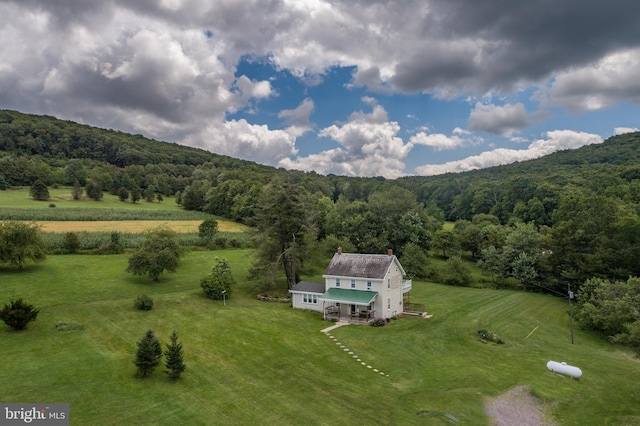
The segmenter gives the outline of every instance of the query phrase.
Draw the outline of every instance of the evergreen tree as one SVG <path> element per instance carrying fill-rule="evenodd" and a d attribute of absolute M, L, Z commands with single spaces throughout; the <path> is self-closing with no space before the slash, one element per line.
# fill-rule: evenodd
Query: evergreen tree
<path fill-rule="evenodd" d="M 39 312 L 34 306 L 26 303 L 20 298 L 16 300 L 12 300 L 9 304 L 5 304 L 3 309 L 0 312 L 0 320 L 1 320 L 11 327 L 17 330 L 21 330 L 25 328 L 30 321 L 35 320 Z"/>
<path fill-rule="evenodd" d="M 177 380 L 186 368 L 183 358 L 183 351 L 182 344 L 177 342 L 177 335 L 174 331 L 170 337 L 170 343 L 166 345 L 166 348 L 164 352 L 165 358 L 165 365 L 166 369 L 165 372 L 172 380 Z"/>
<path fill-rule="evenodd" d="M 300 271 L 307 256 L 308 241 L 315 240 L 316 231 L 314 227 L 316 213 L 314 209 L 315 203 L 311 202 L 311 195 L 302 187 L 294 184 L 288 180 L 277 177 L 264 187 L 260 196 L 259 207 L 256 213 L 256 240 L 257 244 L 256 259 L 250 270 L 250 277 L 263 280 L 260 284 L 263 290 L 274 286 L 280 268 L 284 269 L 287 282 L 287 288 L 292 288 L 298 281 Z"/>
<path fill-rule="evenodd" d="M 40 180 L 36 180 L 32 186 L 30 190 L 30 195 L 34 200 L 43 201 L 49 200 L 50 196 L 48 189 L 45 183 Z"/>
<path fill-rule="evenodd" d="M 155 336 L 152 330 L 148 330 L 145 336 L 141 340 L 137 342 L 137 347 L 136 358 L 134 362 L 138 369 L 137 373 L 139 377 L 144 378 L 152 374 L 155 369 L 159 364 L 162 356 L 162 350 L 160 342 Z"/>

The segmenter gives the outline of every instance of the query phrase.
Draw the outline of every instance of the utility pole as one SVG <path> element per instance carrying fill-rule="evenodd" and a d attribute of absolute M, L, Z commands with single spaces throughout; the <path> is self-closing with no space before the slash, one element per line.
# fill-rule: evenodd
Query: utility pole
<path fill-rule="evenodd" d="M 573 321 L 572 318 L 572 300 L 574 295 L 570 288 L 570 284 L 571 283 L 567 282 L 568 289 L 569 305 L 570 326 L 571 336 L 571 343 L 574 344 Z"/>

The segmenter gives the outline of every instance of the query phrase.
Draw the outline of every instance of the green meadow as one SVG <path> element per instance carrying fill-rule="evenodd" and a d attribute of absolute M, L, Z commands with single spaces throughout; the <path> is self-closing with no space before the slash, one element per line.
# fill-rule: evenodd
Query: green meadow
<path fill-rule="evenodd" d="M 125 273 L 128 256 L 51 255 L 43 262 L 20 271 L 0 266 L 0 303 L 20 296 L 40 309 L 40 315 L 25 331 L 17 332 L 0 323 L 0 402 L 70 402 L 72 425 L 120 425 L 301 424 L 318 425 L 344 423 L 403 425 L 490 424 L 484 410 L 485 402 L 518 385 L 525 385 L 551 408 L 551 413 L 560 425 L 640 424 L 640 363 L 632 354 L 576 327 L 575 343 L 571 345 L 567 300 L 516 291 L 449 287 L 425 282 L 414 282 L 410 301 L 424 304 L 433 318 L 403 317 L 384 327 L 346 326 L 331 331 L 334 340 L 319 331 L 332 324 L 316 313 L 292 309 L 288 304 L 259 302 L 253 295 L 246 278 L 252 250 L 188 251 L 175 274 L 164 274 L 159 282 Z M 136 379 L 134 361 L 136 343 L 151 328 L 165 345 L 174 330 L 183 346 L 187 369 L 180 380 L 171 382 L 159 367 L 149 379 Z M 225 304 L 204 298 L 198 280 L 208 273 L 215 256 L 229 259 L 238 286 Z M 581 368 L 584 374 L 578 381 L 546 370 L 548 360 L 563 361 Z M 506 342 L 502 345 L 481 342 L 475 334 L 479 328 L 490 329 Z M 138 311 L 132 301 L 141 294 L 150 294 L 156 302 L 152 311 Z M 56 329 L 56 324 L 72 324 L 64 331 Z"/>

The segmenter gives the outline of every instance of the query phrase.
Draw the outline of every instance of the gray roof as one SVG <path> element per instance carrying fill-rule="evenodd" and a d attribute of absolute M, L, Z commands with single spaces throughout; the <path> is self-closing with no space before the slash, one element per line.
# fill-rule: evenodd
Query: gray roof
<path fill-rule="evenodd" d="M 335 253 L 323 276 L 349 277 L 360 278 L 383 279 L 393 263 L 396 262 L 404 276 L 404 271 L 397 258 L 393 255 L 369 254 Z"/>
<path fill-rule="evenodd" d="M 323 282 L 300 281 L 292 287 L 290 291 L 298 292 L 317 293 L 321 294 L 325 292 L 325 283 Z"/>

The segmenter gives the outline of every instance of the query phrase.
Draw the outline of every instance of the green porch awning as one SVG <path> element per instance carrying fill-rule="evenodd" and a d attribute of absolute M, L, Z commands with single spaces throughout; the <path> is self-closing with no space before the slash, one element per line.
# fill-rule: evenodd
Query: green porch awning
<path fill-rule="evenodd" d="M 331 302 L 365 306 L 370 305 L 378 293 L 374 291 L 355 290 L 351 289 L 329 288 L 321 297 L 324 301 Z"/>

